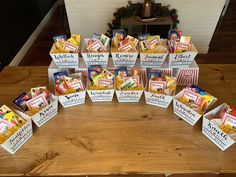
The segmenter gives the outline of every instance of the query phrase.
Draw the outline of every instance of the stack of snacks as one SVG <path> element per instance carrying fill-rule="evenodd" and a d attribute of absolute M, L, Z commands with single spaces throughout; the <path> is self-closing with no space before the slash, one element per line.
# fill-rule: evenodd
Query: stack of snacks
<path fill-rule="evenodd" d="M 84 87 L 82 80 L 82 73 L 77 73 L 70 75 L 65 71 L 61 72 L 54 73 L 55 86 L 55 90 L 56 96 L 67 95 L 65 94 L 70 94 L 83 91 L 85 90 Z"/>
<path fill-rule="evenodd" d="M 88 68 L 88 79 L 87 90 L 88 94 L 90 97 L 90 99 L 94 102 L 112 101 L 114 93 L 114 75 L 111 70 L 104 69 L 100 66 L 92 66 Z"/>
<path fill-rule="evenodd" d="M 212 115 L 211 120 L 214 124 L 215 124 L 225 133 L 229 135 L 232 139 L 236 140 L 236 109 L 233 107 L 229 105 L 225 104 L 217 113 Z"/>
<path fill-rule="evenodd" d="M 203 115 L 210 106 L 211 105 L 214 103 L 215 99 L 215 97 L 214 97 L 209 94 L 204 90 L 203 90 L 199 87 L 195 85 L 190 85 L 189 87 L 185 88 L 183 94 L 178 100 L 179 101 L 187 106 L 198 113 L 198 114 Z"/>
<path fill-rule="evenodd" d="M 122 91 L 133 90 L 141 90 L 143 89 L 141 81 L 140 72 L 141 71 L 137 68 L 133 68 L 128 71 L 127 67 L 121 67 L 117 69 L 115 69 L 116 83 L 116 90 Z"/>
<path fill-rule="evenodd" d="M 137 59 L 138 53 L 138 39 L 135 38 L 129 35 L 126 36 L 126 34 L 124 30 L 120 29 L 121 30 L 113 30 L 112 46 L 111 55 L 112 53 L 113 62 L 115 67 L 122 66 L 134 67 Z"/>
<path fill-rule="evenodd" d="M 149 72 L 148 70 L 147 74 L 148 82 L 148 89 L 147 87 L 148 92 L 154 93 L 158 94 L 169 95 L 173 96 L 175 93 L 176 86 L 175 81 L 174 79 L 166 75 L 165 75 L 158 71 L 156 72 Z"/>
<path fill-rule="evenodd" d="M 102 69 L 101 66 L 93 66 L 88 68 L 88 72 L 89 80 L 91 84 L 88 85 L 88 89 L 91 90 L 102 90 L 113 89 L 114 87 L 114 74 L 106 69 Z"/>
<path fill-rule="evenodd" d="M 112 52 L 135 52 L 139 51 L 137 49 L 138 43 L 138 39 L 135 38 L 129 35 L 126 36 L 126 34 L 124 30 L 120 29 L 121 30 L 113 30 L 112 47 Z"/>
<path fill-rule="evenodd" d="M 175 93 L 176 86 L 175 81 L 174 79 L 164 74 L 160 71 L 154 71 L 150 69 L 147 69 L 147 73 L 145 97 L 146 103 L 151 105 L 167 108 L 171 102 Z"/>
<path fill-rule="evenodd" d="M 161 40 L 159 35 L 152 36 L 148 34 L 146 34 L 138 36 L 139 38 L 140 53 L 167 53 L 167 48 L 163 41 Z"/>
<path fill-rule="evenodd" d="M 13 101 L 14 104 L 22 110 L 28 115 L 29 115 L 38 127 L 39 127 L 55 115 L 57 114 L 57 109 L 58 101 L 56 97 L 51 93 L 49 92 L 45 86 L 40 86 L 42 87 L 31 88 L 30 92 L 25 92 L 21 94 L 14 100 Z"/>
<path fill-rule="evenodd" d="M 191 51 L 192 50 L 191 37 L 189 36 L 182 36 L 182 31 L 173 29 L 171 31 L 170 29 L 168 36 L 168 40 L 169 48 L 171 53 L 180 53 L 188 51 Z"/>
<path fill-rule="evenodd" d="M 110 38 L 103 34 L 99 35 L 101 34 L 94 33 L 92 39 L 87 39 L 85 42 L 85 46 L 88 52 L 91 53 L 108 52 L 109 52 L 109 50 Z"/>
<path fill-rule="evenodd" d="M 4 143 L 9 137 L 13 134 L 22 126 L 26 123 L 26 120 L 25 120 L 18 115 L 5 105 L 3 105 L 0 109 L 0 144 Z"/>
<path fill-rule="evenodd" d="M 66 36 L 67 35 L 58 35 L 53 37 L 53 40 L 55 45 L 55 49 L 53 53 L 70 53 L 79 52 L 80 44 L 80 35 L 76 34 L 72 34 L 70 38 L 68 40 Z"/>
<path fill-rule="evenodd" d="M 88 67 L 90 66 L 99 65 L 105 67 L 108 65 L 109 54 L 110 48 L 110 38 L 103 34 L 98 34 L 94 33 L 92 38 L 86 39 L 84 39 L 84 42 L 83 47 L 81 53 L 85 62 Z"/>

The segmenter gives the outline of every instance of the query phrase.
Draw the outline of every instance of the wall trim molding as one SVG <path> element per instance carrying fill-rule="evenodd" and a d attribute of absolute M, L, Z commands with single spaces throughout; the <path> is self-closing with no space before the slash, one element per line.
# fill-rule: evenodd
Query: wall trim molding
<path fill-rule="evenodd" d="M 58 5 L 57 4 L 57 0 L 55 3 L 37 27 L 25 43 L 18 52 L 9 65 L 10 66 L 18 66 L 19 64 L 30 48 L 41 32 L 47 23 L 54 13 Z"/>

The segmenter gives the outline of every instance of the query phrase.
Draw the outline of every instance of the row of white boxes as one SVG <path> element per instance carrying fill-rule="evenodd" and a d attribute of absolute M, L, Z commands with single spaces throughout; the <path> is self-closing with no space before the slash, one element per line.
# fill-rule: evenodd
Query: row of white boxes
<path fill-rule="evenodd" d="M 195 46 L 192 44 L 193 50 L 180 53 L 156 53 L 122 52 L 111 52 L 112 60 L 115 67 L 121 66 L 134 67 L 139 54 L 140 54 L 140 64 L 142 68 L 161 68 L 168 58 L 168 68 L 185 68 L 189 67 L 194 60 L 198 52 Z M 79 68 L 79 53 L 54 53 L 55 49 L 55 43 L 50 51 L 50 55 L 56 64 L 60 68 Z M 96 53 L 88 53 L 85 48 L 85 45 L 83 45 L 81 52 L 83 58 L 87 66 L 98 65 L 104 67 L 108 67 L 108 63 L 110 52 Z"/>

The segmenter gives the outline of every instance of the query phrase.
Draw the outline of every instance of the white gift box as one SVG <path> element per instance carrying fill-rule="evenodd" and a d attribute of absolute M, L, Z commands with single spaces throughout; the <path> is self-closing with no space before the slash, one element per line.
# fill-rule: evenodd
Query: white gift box
<path fill-rule="evenodd" d="M 176 79 L 176 84 L 179 85 L 188 85 L 193 84 L 197 85 L 198 84 L 199 72 L 199 68 L 195 60 L 194 60 L 191 65 L 187 68 L 173 68 L 173 77 L 177 78 Z"/>
<path fill-rule="evenodd" d="M 166 47 L 166 52 L 164 53 L 147 53 L 141 52 L 141 49 L 140 52 L 140 63 L 142 68 L 158 68 L 162 67 L 168 55 L 168 50 Z M 166 40 L 162 40 L 163 45 L 165 46 Z"/>
<path fill-rule="evenodd" d="M 23 125 L 13 134 L 2 144 L 1 145 L 3 148 L 12 154 L 13 154 L 29 139 L 33 134 L 32 126 L 32 122 L 31 118 L 27 115 L 20 111 L 14 110 L 14 112 L 27 121 L 26 122 L 24 125 Z"/>
<path fill-rule="evenodd" d="M 58 96 L 59 101 L 64 108 L 65 108 L 78 105 L 83 104 L 85 103 L 86 93 L 85 89 L 84 91 L 68 94 Z"/>
<path fill-rule="evenodd" d="M 115 67 L 121 66 L 134 67 L 138 56 L 138 52 L 111 52 L 113 61 Z"/>
<path fill-rule="evenodd" d="M 87 90 L 87 92 L 92 102 L 104 102 L 111 101 L 113 100 L 114 90 L 115 89 L 109 89 L 107 90 Z"/>
<path fill-rule="evenodd" d="M 110 48 L 109 47 L 108 52 L 91 53 L 87 51 L 86 46 L 86 44 L 89 39 L 84 39 L 84 41 L 81 53 L 85 62 L 88 67 L 91 66 L 95 65 L 99 65 L 103 67 L 107 67 L 108 63 L 109 53 Z"/>
<path fill-rule="evenodd" d="M 210 117 L 214 115 L 219 112 L 222 108 L 226 106 L 225 102 L 224 104 L 221 105 L 217 107 L 211 111 L 203 115 L 202 133 L 216 145 L 223 151 L 225 150 L 235 143 L 235 140 L 234 140 L 226 133 L 221 130 L 216 124 L 212 122 L 209 118 Z"/>
<path fill-rule="evenodd" d="M 55 52 L 56 47 L 54 43 L 50 51 L 50 55 L 53 60 L 58 68 L 78 68 L 79 64 L 79 52 L 75 53 L 55 53 Z"/>
<path fill-rule="evenodd" d="M 202 116 L 202 115 L 187 106 L 179 101 L 177 100 L 182 97 L 185 91 L 185 89 L 184 89 L 178 93 L 178 94 L 173 97 L 173 106 L 174 114 L 175 114 L 184 120 L 188 123 L 193 126 Z M 217 100 L 218 99 L 214 97 L 214 99 L 210 105 L 208 106 L 208 110 Z"/>
<path fill-rule="evenodd" d="M 171 102 L 173 98 L 173 96 L 161 94 L 152 93 L 147 91 L 144 91 L 146 104 L 152 105 L 154 106 L 158 106 L 163 108 L 167 108 Z"/>
<path fill-rule="evenodd" d="M 198 53 L 198 52 L 195 46 L 194 45 L 193 43 L 192 46 L 192 50 L 190 51 L 188 51 L 180 53 L 169 53 L 169 67 L 172 68 L 185 68 L 190 66 Z"/>
<path fill-rule="evenodd" d="M 144 90 L 134 90 L 120 91 L 116 90 L 116 95 L 119 103 L 120 102 L 139 102 L 140 99 L 142 95 L 143 91 Z"/>
<path fill-rule="evenodd" d="M 32 116 L 31 117 L 33 122 L 39 127 L 40 127 L 52 118 L 58 113 L 58 98 L 54 95 L 51 93 L 50 100 L 50 104 Z"/>

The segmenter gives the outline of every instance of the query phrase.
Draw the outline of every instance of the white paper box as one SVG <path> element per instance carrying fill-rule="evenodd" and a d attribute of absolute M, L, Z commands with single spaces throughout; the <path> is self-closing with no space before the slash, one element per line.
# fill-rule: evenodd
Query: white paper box
<path fill-rule="evenodd" d="M 87 90 L 87 92 L 92 102 L 101 102 L 112 101 L 114 93 L 114 89 L 111 89 L 107 90 Z"/>
<path fill-rule="evenodd" d="M 162 67 L 162 66 L 165 61 L 168 54 L 169 53 L 140 53 L 140 59 L 141 67 L 144 68 L 149 68 Z"/>
<path fill-rule="evenodd" d="M 202 115 L 193 110 L 184 104 L 178 101 L 178 100 L 183 94 L 185 89 L 182 90 L 182 91 L 177 94 L 177 95 L 173 97 L 173 104 L 174 114 L 175 114 L 184 120 L 188 123 L 193 126 L 202 116 Z M 215 97 L 214 99 L 211 104 L 210 104 L 208 108 L 211 106 L 215 103 L 217 99 Z"/>
<path fill-rule="evenodd" d="M 193 84 L 197 85 L 198 84 L 199 72 L 199 68 L 195 60 L 194 60 L 191 65 L 187 68 L 173 68 L 173 77 L 177 78 L 176 79 L 176 84 L 179 85 L 188 85 Z"/>
<path fill-rule="evenodd" d="M 14 154 L 29 138 L 33 135 L 32 124 L 31 118 L 27 115 L 19 111 L 15 110 L 13 111 L 17 113 L 17 114 L 27 121 L 24 125 L 20 128 L 12 135 L 2 144 L 1 145 L 3 148 L 12 154 Z"/>
<path fill-rule="evenodd" d="M 55 45 L 54 43 L 50 51 L 50 55 L 54 61 L 58 68 L 78 68 L 79 64 L 79 53 L 54 53 L 55 49 Z"/>
<path fill-rule="evenodd" d="M 143 91 L 144 90 L 136 90 L 120 91 L 116 90 L 116 95 L 119 103 L 120 102 L 139 102 L 140 99 L 142 95 Z"/>
<path fill-rule="evenodd" d="M 164 108 L 167 108 L 171 102 L 173 98 L 173 96 L 161 94 L 152 93 L 147 91 L 144 91 L 145 95 L 145 99 L 146 103 L 150 105 L 157 106 Z"/>
<path fill-rule="evenodd" d="M 89 53 L 86 48 L 86 44 L 88 40 L 89 39 L 85 39 L 84 42 L 81 53 L 85 62 L 88 67 L 94 65 L 101 65 L 103 67 L 107 67 L 108 64 L 109 52 L 93 53 Z"/>
<path fill-rule="evenodd" d="M 47 106 L 31 117 L 34 123 L 39 127 L 40 127 L 45 123 L 55 116 L 58 112 L 58 98 L 51 93 L 51 103 Z"/>
<path fill-rule="evenodd" d="M 204 115 L 203 116 L 202 133 L 208 138 L 223 151 L 225 150 L 235 143 L 235 142 L 229 135 L 225 133 L 215 124 L 208 119 L 209 116 L 214 115 L 221 110 L 221 108 L 225 107 L 226 105 L 227 104 L 223 104 L 221 105 L 209 112 Z"/>
<path fill-rule="evenodd" d="M 62 105 L 65 108 L 78 105 L 83 104 L 85 103 L 86 91 L 80 91 L 82 92 L 78 92 L 64 95 L 58 96 L 59 101 Z"/>
<path fill-rule="evenodd" d="M 115 67 L 121 66 L 134 67 L 137 59 L 138 53 L 139 52 L 111 52 L 113 61 Z"/>
<path fill-rule="evenodd" d="M 190 51 L 188 51 L 180 53 L 170 53 L 169 56 L 169 67 L 172 68 L 179 68 L 183 67 L 181 68 L 189 67 L 192 63 L 198 53 L 198 52 L 195 46 L 192 43 L 192 50 Z"/>

